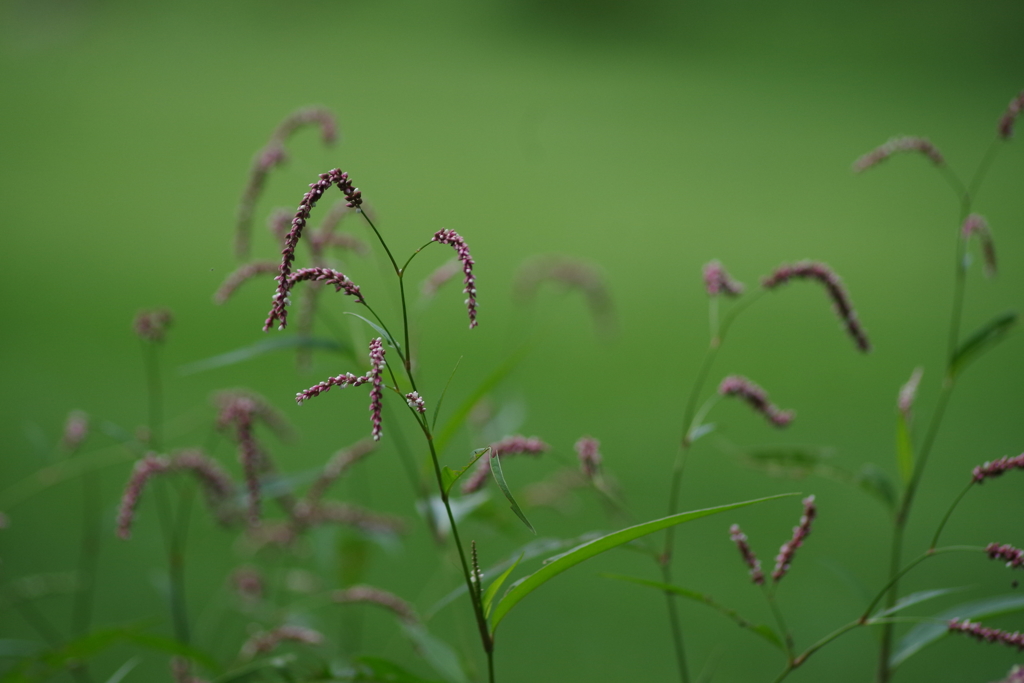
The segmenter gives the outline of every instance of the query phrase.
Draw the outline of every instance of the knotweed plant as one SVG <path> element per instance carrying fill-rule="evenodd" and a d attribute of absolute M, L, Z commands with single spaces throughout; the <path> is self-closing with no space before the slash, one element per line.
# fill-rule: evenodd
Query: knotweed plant
<path fill-rule="evenodd" d="M 235 250 L 241 262 L 213 296 L 218 305 L 229 301 L 241 287 L 266 289 L 270 310 L 251 317 L 253 332 L 299 350 L 300 371 L 332 366 L 315 379 L 296 378 L 292 395 L 265 397 L 240 387 L 217 392 L 207 410 L 209 437 L 201 447 L 166 435 L 160 358 L 174 318 L 164 308 L 140 312 L 133 325 L 145 358 L 148 417 L 135 433 L 106 426 L 126 457 L 123 492 L 109 528 L 122 542 L 135 543 L 151 529 L 141 518 L 155 511 L 166 556 L 166 599 L 172 636 L 145 632 L 145 627 L 92 628 L 98 552 L 104 520 L 96 477 L 83 475 L 83 523 L 69 636 L 45 622 L 26 591 L 4 597 L 50 644 L 16 659 L 3 681 L 40 681 L 65 673 L 79 683 L 125 680 L 134 664 L 102 673 L 89 658 L 112 642 L 126 642 L 163 653 L 169 679 L 181 683 L 244 681 L 450 683 L 500 680 L 498 627 L 518 603 L 567 570 L 610 549 L 627 547 L 645 556 L 652 577 L 608 576 L 661 592 L 666 611 L 651 616 L 667 629 L 679 682 L 690 683 L 703 654 L 692 647 L 685 611 L 710 608 L 779 651 L 779 668 L 752 678 L 780 683 L 849 631 L 873 627 L 879 636 L 875 680 L 886 683 L 905 659 L 946 634 L 1024 651 L 1024 635 L 992 626 L 987 619 L 1008 611 L 1006 602 L 980 608 L 973 602 L 924 620 L 906 617 L 904 609 L 951 591 L 942 589 L 904 595 L 902 578 L 937 555 L 967 553 L 1015 572 L 1024 568 L 1024 550 L 1000 538 L 979 546 L 939 546 L 942 531 L 964 497 L 1024 468 L 1024 455 L 996 457 L 964 469 L 964 487 L 938 522 L 928 546 L 911 555 L 905 530 L 954 387 L 968 364 L 1007 334 L 1017 317 L 1006 313 L 967 336 L 961 330 L 971 251 L 978 251 L 988 278 L 998 271 L 993 229 L 975 207 L 975 196 L 997 152 L 1012 136 L 1024 103 L 1022 92 L 999 120 L 995 140 L 973 176 L 963 181 L 932 141 L 917 137 L 894 138 L 854 162 L 854 172 L 867 172 L 898 156 L 922 156 L 956 192 L 961 210 L 949 232 L 955 247 L 954 289 L 945 368 L 917 368 L 892 383 L 899 482 L 888 481 L 876 466 L 851 474 L 806 451 L 751 453 L 746 461 L 767 471 L 828 476 L 869 491 L 892 511 L 891 544 L 875 560 L 889 569 L 866 606 L 835 630 L 803 643 L 803 632 L 791 628 L 780 586 L 800 591 L 800 566 L 834 508 L 820 496 L 792 493 L 683 512 L 687 462 L 716 428 L 709 418 L 722 404 L 739 403 L 762 430 L 785 430 L 796 421 L 800 397 L 782 389 L 777 395 L 732 367 L 721 373 L 715 366 L 730 331 L 742 313 L 798 287 L 817 288 L 856 353 L 869 354 L 873 343 L 845 281 L 823 261 L 785 262 L 744 284 L 715 259 L 701 273 L 709 307 L 708 346 L 692 384 L 683 390 L 679 439 L 665 451 L 665 516 L 643 522 L 613 472 L 624 456 L 588 433 L 567 444 L 521 433 L 486 397 L 521 356 L 501 360 L 457 408 L 444 403 L 449 386 L 466 381 L 452 370 L 442 386 L 429 381 L 432 358 L 420 356 L 414 294 L 422 308 L 461 278 L 465 339 L 470 343 L 489 322 L 487 277 L 478 282 L 475 226 L 425 229 L 410 246 L 372 215 L 353 175 L 336 167 L 313 177 L 292 211 L 273 211 L 268 222 L 278 258 L 250 260 L 252 224 L 272 171 L 286 161 L 286 140 L 304 127 L 315 126 L 328 146 L 337 139 L 335 117 L 322 108 L 302 109 L 283 121 L 254 160 L 236 217 Z M 760 624 L 696 589 L 678 567 L 677 525 L 779 498 L 789 507 L 793 528 L 772 535 L 722 522 L 721 551 L 732 541 L 738 588 L 748 580 L 763 597 L 773 624 Z M 245 555 L 224 578 L 224 593 L 249 628 L 199 631 L 202 618 L 191 601 L 186 569 L 203 561 L 189 552 L 190 513 L 197 497 L 225 535 L 224 553 Z M 460 575 L 459 584 L 431 607 L 380 584 L 366 569 L 373 542 L 387 548 L 405 534 L 424 534 Z M 593 494 L 612 528 L 569 539 L 536 539 L 500 562 L 493 536 L 475 537 L 467 521 L 475 513 L 501 531 L 520 524 L 536 533 L 527 513 L 537 506 L 572 512 L 574 495 Z M 600 331 L 615 327 L 610 288 L 600 268 L 574 257 L 543 255 L 528 260 L 515 276 L 515 297 L 529 303 L 546 282 L 581 293 Z M 279 407 L 293 400 L 292 410 L 327 404 L 349 424 L 360 424 L 361 440 L 332 446 L 313 470 L 294 473 L 280 452 L 294 433 Z M 355 639 L 336 638 L 316 610 L 338 614 L 350 626 L 365 608 L 389 617 L 433 672 L 426 677 L 360 651 Z M 394 454 L 408 480 L 408 507 L 421 517 L 416 523 L 338 495 L 339 483 Z M 65 460 L 79 459 L 95 437 L 95 420 L 78 410 L 69 414 L 58 446 Z M 331 345 L 317 341 L 318 323 L 340 308 L 369 339 L 357 346 L 342 330 Z M 563 466 L 527 487 L 510 486 L 502 468 L 554 461 Z M 451 603 L 472 626 L 472 638 L 436 632 L 434 616 Z M 338 546 L 339 570 L 329 579 L 298 563 L 323 551 L 325 537 Z M 339 258 L 374 253 L 386 264 L 387 282 L 377 282 Z M 930 414 L 918 407 L 929 377 L 941 375 L 941 386 Z M 337 229 L 342 220 L 362 222 L 372 244 Z M 446 253 L 440 268 L 419 270 L 430 251 Z M 312 358 L 316 348 L 355 350 L 348 354 Z M 919 622 L 897 643 L 895 628 L 906 620 Z M 458 449 L 453 434 L 467 432 L 473 448 Z M 229 642 L 220 657 L 207 652 L 216 638 Z M 419 439 L 406 443 L 403 426 L 412 426 Z M 509 510 L 487 506 L 488 500 L 505 500 Z M 1024 680 L 1015 667 L 1005 681 Z M 456 652 L 449 641 L 473 644 Z M 530 572 L 527 562 L 547 558 Z"/>

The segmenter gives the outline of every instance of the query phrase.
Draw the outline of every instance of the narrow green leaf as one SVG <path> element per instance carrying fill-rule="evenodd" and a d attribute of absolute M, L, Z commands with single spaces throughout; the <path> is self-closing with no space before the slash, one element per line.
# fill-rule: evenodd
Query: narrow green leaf
<path fill-rule="evenodd" d="M 785 647 L 782 641 L 774 631 L 768 625 L 757 625 L 739 615 L 736 610 L 719 604 L 709 596 L 689 589 L 670 584 L 635 577 L 613 574 L 602 574 L 604 578 L 634 583 L 677 595 L 706 605 L 732 620 L 742 628 L 747 629 L 766 640 L 779 649 L 784 651 Z"/>
<path fill-rule="evenodd" d="M 507 376 L 525 356 L 531 347 L 522 347 L 503 363 L 494 369 L 458 407 L 445 423 L 435 439 L 437 451 L 442 452 L 478 402 Z"/>
<path fill-rule="evenodd" d="M 713 432 L 716 428 L 716 423 L 704 423 L 694 428 L 689 435 L 689 443 L 692 444 L 704 436 Z"/>
<path fill-rule="evenodd" d="M 400 346 L 385 329 L 376 323 L 358 314 L 351 312 L 344 312 L 344 314 L 353 316 L 364 321 L 387 341 L 389 345 L 396 349 L 401 348 Z"/>
<path fill-rule="evenodd" d="M 426 661 L 449 683 L 468 683 L 468 679 L 456 654 L 446 643 L 430 634 L 422 624 L 411 624 L 404 622 L 400 622 L 403 630 Z"/>
<path fill-rule="evenodd" d="M 107 679 L 106 683 L 119 683 L 140 663 L 141 659 L 140 657 L 133 657 L 128 660 Z"/>
<path fill-rule="evenodd" d="M 353 348 L 336 340 L 295 335 L 279 336 L 275 335 L 252 344 L 204 359 L 178 366 L 178 375 L 190 375 L 232 365 L 249 360 L 274 351 L 290 349 L 321 349 L 354 358 Z"/>
<path fill-rule="evenodd" d="M 390 661 L 376 657 L 365 656 L 356 658 L 357 670 L 351 680 L 356 683 L 439 683 L 436 681 L 429 681 L 409 672 Z"/>
<path fill-rule="evenodd" d="M 475 449 L 472 453 L 471 460 L 463 467 L 458 470 L 454 470 L 446 466 L 442 468 L 442 482 L 445 493 L 449 493 L 455 482 L 477 462 L 482 455 L 490 450 L 490 446 L 485 448 Z"/>
<path fill-rule="evenodd" d="M 464 356 L 460 356 L 453 369 L 438 399 L 435 404 L 431 424 L 431 430 L 435 429 L 440 409 L 449 387 Z"/>
<path fill-rule="evenodd" d="M 891 615 L 906 608 L 934 598 L 953 593 L 971 589 L 968 587 L 954 587 L 956 588 L 935 589 L 916 592 L 899 599 L 892 607 L 878 612 L 869 619 L 868 623 Z"/>
<path fill-rule="evenodd" d="M 798 495 L 798 493 L 778 495 L 705 509 L 685 512 L 654 520 L 620 530 L 585 543 L 561 555 L 557 559 L 550 561 L 538 571 L 515 583 L 495 607 L 491 627 L 493 632 L 508 612 L 525 597 L 550 580 L 568 569 L 592 557 L 641 537 L 685 522 L 762 502 Z"/>
<path fill-rule="evenodd" d="M 896 444 L 897 462 L 901 478 L 905 486 L 910 481 L 913 475 L 915 457 L 914 449 L 906 414 L 902 411 L 897 411 Z"/>
<path fill-rule="evenodd" d="M 896 667 L 927 646 L 942 638 L 948 633 L 947 623 L 953 619 L 977 618 L 984 619 L 1017 612 L 1024 611 L 1024 596 L 1017 594 L 1008 594 L 961 604 L 934 616 L 934 622 L 919 624 L 909 631 L 900 641 L 890 659 L 890 666 Z"/>
<path fill-rule="evenodd" d="M 522 554 L 520 557 L 490 584 L 483 595 L 483 609 L 485 618 L 489 617 L 494 597 L 500 589 L 500 588 L 507 578 L 516 567 L 522 559 Z"/>
<path fill-rule="evenodd" d="M 529 529 L 536 535 L 536 531 L 523 512 L 512 494 L 504 478 L 500 464 L 501 458 L 493 455 L 489 457 L 490 470 L 498 486 L 510 504 L 512 510 Z"/>
<path fill-rule="evenodd" d="M 960 373 L 967 364 L 979 355 L 1001 341 L 1017 322 L 1018 316 L 1016 312 L 1007 312 L 995 318 L 980 328 L 969 338 L 963 342 L 954 354 L 950 362 L 949 372 L 954 377 Z"/>

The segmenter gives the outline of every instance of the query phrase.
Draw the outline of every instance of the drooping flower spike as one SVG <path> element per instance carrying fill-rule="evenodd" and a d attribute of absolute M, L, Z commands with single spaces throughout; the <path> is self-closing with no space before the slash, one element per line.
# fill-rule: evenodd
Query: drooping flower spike
<path fill-rule="evenodd" d="M 248 639 L 242 647 L 239 654 L 242 659 L 250 659 L 260 654 L 264 654 L 273 651 L 281 642 L 293 642 L 311 645 L 318 645 L 323 643 L 324 637 L 320 632 L 304 627 L 293 625 L 283 625 L 269 631 L 256 633 Z"/>
<path fill-rule="evenodd" d="M 1012 469 L 1024 469 L 1024 453 L 1014 457 L 1004 457 L 992 462 L 987 462 L 980 466 L 975 467 L 972 473 L 972 479 L 974 483 L 982 484 L 985 479 L 998 477 Z"/>
<path fill-rule="evenodd" d="M 480 490 L 486 483 L 490 473 L 490 467 L 489 458 L 510 456 L 523 454 L 527 455 L 538 456 L 550 449 L 549 445 L 536 437 L 525 437 L 521 435 L 512 435 L 504 438 L 490 446 L 490 453 L 478 460 L 475 471 L 461 487 L 462 494 L 468 494 Z"/>
<path fill-rule="evenodd" d="M 357 208 L 362 204 L 361 194 L 358 189 L 354 188 L 347 175 L 338 169 L 333 169 L 327 173 L 321 174 L 318 181 L 310 185 L 310 190 L 304 194 L 293 219 L 291 229 L 285 237 L 282 253 L 282 259 L 279 270 L 277 290 L 273 297 L 273 305 L 263 328 L 265 332 L 272 327 L 275 321 L 279 321 L 279 329 L 284 329 L 287 324 L 287 313 L 286 308 L 289 291 L 294 282 L 289 279 L 292 273 L 291 267 L 295 257 L 295 250 L 313 208 L 317 202 L 332 185 L 336 185 L 345 195 L 348 200 L 348 207 Z"/>
<path fill-rule="evenodd" d="M 411 625 L 419 623 L 419 619 L 411 604 L 391 593 L 368 585 L 356 585 L 344 590 L 338 590 L 332 593 L 332 600 L 337 603 L 372 603 L 384 608 L 391 612 L 404 622 Z"/>
<path fill-rule="evenodd" d="M 276 273 L 279 269 L 278 264 L 271 261 L 256 261 L 240 267 L 228 275 L 213 296 L 214 303 L 221 304 L 226 302 L 242 284 L 253 278 L 266 274 Z"/>
<path fill-rule="evenodd" d="M 731 277 L 718 260 L 712 260 L 703 267 L 703 274 L 706 290 L 709 296 L 713 297 L 722 294 L 731 297 L 739 296 L 744 290 L 744 285 Z"/>
<path fill-rule="evenodd" d="M 143 491 L 150 478 L 157 474 L 166 472 L 171 468 L 168 458 L 149 453 L 135 463 L 121 500 L 117 517 L 117 535 L 121 538 L 127 540 L 131 535 L 131 527 L 134 520 L 136 510 Z"/>
<path fill-rule="evenodd" d="M 812 523 L 817 514 L 815 503 L 815 497 L 811 495 L 803 500 L 804 510 L 799 522 L 798 526 L 794 527 L 792 538 L 781 546 L 772 575 L 773 582 L 779 582 L 788 571 L 796 551 L 810 533 Z"/>
<path fill-rule="evenodd" d="M 749 546 L 747 537 L 742 531 L 739 525 L 734 524 L 730 528 L 730 538 L 736 545 L 744 561 L 748 567 L 751 580 L 755 585 L 764 585 L 765 579 L 760 562 L 753 551 Z"/>
<path fill-rule="evenodd" d="M 580 292 L 584 297 L 595 326 L 600 330 L 611 333 L 617 328 L 616 314 L 609 286 L 601 269 L 595 264 L 586 259 L 556 254 L 548 254 L 527 259 L 516 272 L 513 290 L 516 298 L 525 303 L 535 298 L 542 284 L 551 283 L 565 290 L 574 290 Z"/>
<path fill-rule="evenodd" d="M 469 249 L 464 240 L 455 230 L 443 229 L 434 234 L 432 241 L 451 246 L 455 249 L 457 256 L 463 267 L 464 279 L 464 292 L 468 297 L 465 301 L 467 306 L 471 329 L 477 326 L 476 313 L 477 305 L 475 279 L 472 269 L 474 262 L 470 254 Z"/>
<path fill-rule="evenodd" d="M 588 479 L 592 479 L 599 474 L 602 461 L 602 457 L 600 451 L 600 441 L 592 437 L 584 436 L 577 440 L 574 446 L 578 456 L 582 472 Z"/>
<path fill-rule="evenodd" d="M 385 357 L 385 351 L 380 337 L 370 341 L 369 347 L 370 369 L 365 375 L 357 376 L 351 373 L 345 373 L 332 377 L 296 394 L 296 402 L 300 404 L 304 401 L 317 396 L 327 391 L 333 387 L 359 386 L 366 383 L 371 383 L 370 403 L 371 419 L 373 424 L 372 435 L 375 441 L 379 440 L 381 435 L 381 423 L 383 388 L 382 372 L 386 364 Z"/>
<path fill-rule="evenodd" d="M 972 622 L 968 619 L 961 620 L 953 618 L 948 625 L 948 631 L 962 633 L 982 641 L 990 643 L 999 643 L 1024 650 L 1024 635 L 1019 632 L 1009 632 L 998 629 L 984 627 L 980 624 Z"/>
<path fill-rule="evenodd" d="M 767 394 L 762 388 L 747 378 L 737 375 L 725 377 L 720 384 L 718 391 L 723 396 L 735 396 L 744 400 L 756 411 L 761 414 L 774 425 L 781 428 L 788 426 L 795 416 L 793 411 L 780 409 L 769 401 Z"/>
<path fill-rule="evenodd" d="M 909 136 L 905 136 L 891 139 L 882 145 L 861 157 L 852 165 L 853 171 L 859 173 L 875 166 L 884 161 L 894 154 L 906 152 L 917 152 L 927 157 L 937 166 L 941 166 L 945 163 L 942 155 L 934 145 L 925 138 Z"/>
<path fill-rule="evenodd" d="M 1007 544 L 1001 544 L 992 543 L 987 546 L 985 551 L 991 560 L 999 559 L 1005 561 L 1007 567 L 1017 569 L 1024 567 L 1024 550 L 1019 549 Z"/>
<path fill-rule="evenodd" d="M 808 261 L 803 261 L 795 264 L 786 264 L 779 267 L 762 282 L 765 289 L 774 289 L 794 279 L 809 279 L 817 281 L 825 287 L 829 296 L 833 301 L 835 310 L 859 349 L 864 352 L 870 351 L 871 347 L 867 336 L 858 319 L 847 294 L 839 278 L 826 264 Z"/>

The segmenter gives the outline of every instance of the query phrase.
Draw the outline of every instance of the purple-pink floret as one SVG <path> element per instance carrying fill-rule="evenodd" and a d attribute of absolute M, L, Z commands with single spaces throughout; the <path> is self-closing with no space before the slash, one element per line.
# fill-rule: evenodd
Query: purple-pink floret
<path fill-rule="evenodd" d="M 75 451 L 88 436 L 89 426 L 89 420 L 88 416 L 84 411 L 76 410 L 70 413 L 66 421 L 62 443 L 65 449 L 69 451 Z"/>
<path fill-rule="evenodd" d="M 903 414 L 904 418 L 909 421 L 913 405 L 923 373 L 923 368 L 916 368 L 913 372 L 907 383 L 902 386 L 898 394 L 897 406 L 899 411 Z"/>
<path fill-rule="evenodd" d="M 425 412 L 425 403 L 423 398 L 419 396 L 418 392 L 414 391 L 405 395 L 406 400 L 409 407 L 414 409 L 421 414 Z"/>
<path fill-rule="evenodd" d="M 323 195 L 332 185 L 336 185 L 345 195 L 348 200 L 347 205 L 357 209 L 361 204 L 361 194 L 358 189 L 354 188 L 347 175 L 339 169 L 333 169 L 327 173 L 321 174 L 318 181 L 310 185 L 310 190 L 305 193 L 293 218 L 291 228 L 286 236 L 279 270 L 277 290 L 273 297 L 273 305 L 263 327 L 264 331 L 269 330 L 275 321 L 279 321 L 279 330 L 287 326 L 287 313 L 286 309 L 289 291 L 293 283 L 290 279 L 292 272 L 291 267 L 295 257 L 295 250 L 312 209 Z"/>
<path fill-rule="evenodd" d="M 709 296 L 715 296 L 722 294 L 732 297 L 739 296 L 744 290 L 744 285 L 731 277 L 727 272 L 719 261 L 714 260 L 703 266 L 703 274 L 706 290 Z"/>
<path fill-rule="evenodd" d="M 173 321 L 173 317 L 170 311 L 166 309 L 154 309 L 140 312 L 136 317 L 133 324 L 135 333 L 143 340 L 155 343 L 163 342 L 167 331 Z"/>
<path fill-rule="evenodd" d="M 943 156 L 933 144 L 925 138 L 908 136 L 891 139 L 882 145 L 861 157 L 853 165 L 853 171 L 858 173 L 866 170 L 880 163 L 896 153 L 907 152 L 918 152 L 929 158 L 937 166 L 941 166 L 945 163 Z"/>
<path fill-rule="evenodd" d="M 749 568 L 749 572 L 752 582 L 757 585 L 763 585 L 765 580 L 761 565 L 759 560 L 749 546 L 747 537 L 742 531 L 739 525 L 734 524 L 730 528 L 730 538 L 736 545 L 739 550 L 744 561 Z"/>
<path fill-rule="evenodd" d="M 724 396 L 736 396 L 743 399 L 756 411 L 761 414 L 774 425 L 781 428 L 788 426 L 794 418 L 794 412 L 780 409 L 769 401 L 767 394 L 761 387 L 745 377 L 734 375 L 723 379 L 719 386 L 718 392 Z"/>
<path fill-rule="evenodd" d="M 798 525 L 794 528 L 792 538 L 781 546 L 772 575 L 773 583 L 781 580 L 789 570 L 791 563 L 796 551 L 810 533 L 812 523 L 817 514 L 816 507 L 814 503 L 815 497 L 812 495 L 803 500 L 804 511 Z"/>
<path fill-rule="evenodd" d="M 371 366 L 368 377 L 372 382 L 372 387 L 370 395 L 371 401 L 370 406 L 372 425 L 372 437 L 374 441 L 379 441 L 382 433 L 381 423 L 382 417 L 382 408 L 383 386 L 382 377 L 383 369 L 386 364 L 384 357 L 385 353 L 381 338 L 378 337 L 370 342 L 369 351 Z"/>
<path fill-rule="evenodd" d="M 761 283 L 767 289 L 773 289 L 793 279 L 810 279 L 818 281 L 825 287 L 834 304 L 835 310 L 859 349 L 864 352 L 870 351 L 871 346 L 866 334 L 858 319 L 847 294 L 839 278 L 826 264 L 808 261 L 804 261 L 794 264 L 785 264 L 779 267 Z"/>
<path fill-rule="evenodd" d="M 602 461 L 602 456 L 599 450 L 600 446 L 600 441 L 594 438 L 587 436 L 583 436 L 575 443 L 574 448 L 577 453 L 581 468 L 584 474 L 588 479 L 592 479 L 598 475 Z"/>
<path fill-rule="evenodd" d="M 1024 90 L 1011 100 L 1006 111 L 999 122 L 998 133 L 1000 138 L 1006 140 L 1010 139 L 1013 135 L 1015 121 L 1024 108 Z"/>
<path fill-rule="evenodd" d="M 978 214 L 970 214 L 965 220 L 962 227 L 962 235 L 965 240 L 969 239 L 972 235 L 976 236 L 980 243 L 985 267 L 985 273 L 987 277 L 994 277 L 997 272 L 997 261 L 995 248 L 990 227 L 984 217 Z"/>
<path fill-rule="evenodd" d="M 1019 632 L 1009 632 L 997 629 L 987 628 L 978 623 L 974 623 L 967 619 L 962 620 L 954 619 L 948 623 L 948 631 L 963 633 L 979 640 L 990 643 L 999 643 L 1018 648 L 1018 650 L 1024 650 L 1024 635 Z"/>
<path fill-rule="evenodd" d="M 365 375 L 357 376 L 351 373 L 343 373 L 337 376 L 329 378 L 303 391 L 296 394 L 295 400 L 299 404 L 308 399 L 318 396 L 333 387 L 359 386 L 369 381 L 369 377 Z"/>
<path fill-rule="evenodd" d="M 1020 568 L 1024 567 L 1024 550 L 1019 549 L 1007 544 L 1001 544 L 991 543 L 984 549 L 990 559 L 999 559 L 1005 561 L 1008 568 Z"/>
<path fill-rule="evenodd" d="M 1014 457 L 1004 457 L 992 462 L 987 462 L 980 466 L 973 468 L 973 483 L 982 483 L 985 479 L 997 477 L 1012 469 L 1024 469 L 1024 453 Z"/>
<path fill-rule="evenodd" d="M 155 475 L 169 471 L 171 466 L 170 461 L 165 457 L 148 452 L 144 457 L 137 461 L 130 476 L 120 503 L 117 519 L 117 535 L 121 538 L 127 540 L 131 535 L 131 527 L 142 492 L 150 478 Z"/>
<path fill-rule="evenodd" d="M 477 308 L 475 280 L 472 269 L 474 262 L 470 254 L 469 249 L 464 240 L 455 230 L 443 229 L 435 233 L 431 240 L 454 247 L 458 258 L 462 262 L 464 277 L 464 292 L 468 297 L 465 302 L 467 306 L 470 323 L 469 328 L 477 327 Z"/>
<path fill-rule="evenodd" d="M 343 291 L 348 295 L 354 297 L 357 303 L 365 304 L 360 292 L 360 288 L 339 271 L 323 267 L 314 267 L 298 269 L 289 276 L 289 290 L 297 283 L 301 281 L 322 281 L 334 286 L 337 292 Z"/>
<path fill-rule="evenodd" d="M 282 642 L 294 642 L 312 645 L 318 645 L 324 642 L 324 636 L 317 631 L 308 628 L 292 625 L 284 625 L 268 631 L 255 634 L 241 648 L 240 655 L 245 658 L 249 658 L 272 651 Z"/>
<path fill-rule="evenodd" d="M 339 603 L 373 603 L 390 611 L 405 623 L 412 625 L 419 622 L 416 612 L 411 605 L 394 594 L 368 585 L 356 585 L 347 589 L 334 591 L 332 595 L 332 601 Z"/>

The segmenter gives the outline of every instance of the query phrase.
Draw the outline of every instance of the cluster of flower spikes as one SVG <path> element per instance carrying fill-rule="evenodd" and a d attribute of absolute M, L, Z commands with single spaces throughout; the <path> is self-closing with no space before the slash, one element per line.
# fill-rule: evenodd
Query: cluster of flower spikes
<path fill-rule="evenodd" d="M 436 232 L 431 240 L 454 247 L 457 257 L 462 264 L 464 276 L 464 291 L 468 298 L 464 301 L 467 306 L 470 323 L 469 328 L 477 327 L 476 313 L 477 307 L 475 279 L 472 268 L 474 263 L 464 239 L 455 230 L 443 229 Z"/>
<path fill-rule="evenodd" d="M 780 266 L 762 282 L 763 287 L 770 290 L 782 285 L 793 279 L 812 279 L 823 285 L 834 304 L 835 310 L 861 352 L 870 352 L 871 346 L 867 336 L 857 317 L 847 294 L 838 276 L 825 264 L 807 261 L 794 264 L 788 264 Z"/>
<path fill-rule="evenodd" d="M 378 337 L 372 340 L 369 345 L 370 370 L 364 375 L 357 376 L 351 373 L 345 373 L 332 377 L 296 394 L 295 401 L 300 404 L 309 399 L 318 396 L 334 387 L 359 386 L 368 382 L 372 384 L 370 410 L 373 427 L 372 434 L 374 441 L 379 440 L 382 433 L 381 428 L 383 388 L 382 372 L 386 364 L 385 355 L 382 339 Z"/>
<path fill-rule="evenodd" d="M 787 573 L 797 550 L 810 533 L 813 522 L 817 515 L 817 509 L 815 503 L 815 498 L 812 494 L 802 501 L 804 509 L 798 525 L 793 529 L 793 536 L 781 546 L 775 559 L 776 563 L 771 576 L 774 583 L 779 582 Z M 737 545 L 744 562 L 748 566 L 752 582 L 758 585 L 763 585 L 765 579 L 760 562 L 749 545 L 747 537 L 742 531 L 739 526 L 734 524 L 730 528 L 730 538 Z"/>
<path fill-rule="evenodd" d="M 461 487 L 462 494 L 468 494 L 478 491 L 486 484 L 490 470 L 489 458 L 500 458 L 521 454 L 539 456 L 551 448 L 537 437 L 525 437 L 521 435 L 512 435 L 490 445 L 490 453 L 480 459 L 473 474 Z"/>

